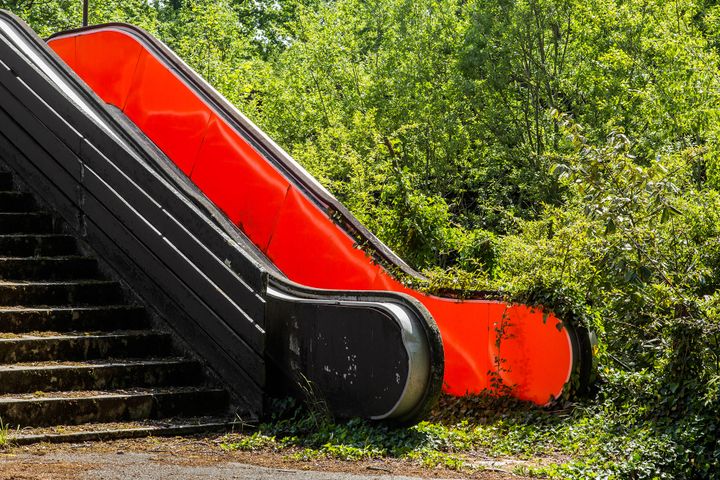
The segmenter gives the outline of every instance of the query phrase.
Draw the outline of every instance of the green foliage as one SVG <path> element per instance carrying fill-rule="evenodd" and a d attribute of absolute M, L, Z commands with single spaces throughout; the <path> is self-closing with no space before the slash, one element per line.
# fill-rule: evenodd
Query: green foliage
<path fill-rule="evenodd" d="M 76 0 L 0 0 L 0 8 L 9 10 L 24 19 L 43 38 L 59 31 L 82 26 L 82 1 Z M 153 32 L 157 30 L 157 11 L 147 0 L 108 0 L 101 2 L 91 1 L 88 14 L 90 23 L 124 22 L 132 23 Z"/>
<path fill-rule="evenodd" d="M 388 426 L 357 419 L 342 423 L 335 423 L 327 419 L 318 422 L 318 418 L 306 410 L 286 402 L 271 409 L 275 413 L 271 422 L 260 425 L 258 431 L 249 436 L 229 436 L 222 445 L 224 449 L 249 451 L 264 450 L 295 449 L 293 456 L 297 459 L 308 460 L 323 457 L 349 461 L 390 457 L 416 459 L 428 466 L 442 465 L 448 468 L 459 469 L 465 465 L 458 452 L 468 451 L 478 440 L 470 434 L 467 425 L 454 429 L 431 424 L 426 422 L 408 429 L 394 429 Z"/>
<path fill-rule="evenodd" d="M 717 419 L 709 423 L 706 418 L 695 416 L 676 421 L 665 418 L 642 417 L 647 413 L 647 398 L 655 394 L 656 379 L 650 372 L 630 373 L 608 368 L 604 373 L 608 382 L 603 385 L 595 401 L 575 405 L 570 409 L 552 412 L 517 403 L 504 406 L 495 399 L 480 396 L 463 399 L 446 399 L 438 413 L 443 418 L 409 428 L 394 429 L 382 424 L 358 420 L 336 423 L 328 421 L 320 423 L 304 409 L 289 408 L 284 410 L 287 415 L 274 415 L 269 423 L 261 424 L 257 432 L 249 436 L 229 435 L 221 446 L 227 450 L 260 451 L 286 451 L 296 460 L 328 458 L 346 461 L 393 458 L 415 461 L 429 467 L 438 466 L 468 472 L 484 468 L 472 462 L 474 458 L 517 459 L 515 473 L 549 478 L 622 478 L 645 479 L 711 478 L 720 466 L 720 452 L 714 442 Z M 453 414 L 470 417 L 471 421 L 453 418 Z M 284 408 L 272 408 L 273 412 L 281 412 Z M 620 394 L 624 400 L 617 402 Z"/>
<path fill-rule="evenodd" d="M 293 26 L 302 11 L 316 7 L 320 2 L 316 0 L 285 0 L 281 2 L 270 0 L 257 0 L 251 1 L 233 0 L 232 3 L 242 24 L 252 38 L 253 44 L 261 56 L 266 59 L 276 53 L 283 50 L 292 43 L 296 35 Z"/>
<path fill-rule="evenodd" d="M 563 208 L 548 208 L 540 220 L 525 222 L 520 235 L 503 237 L 498 263 L 504 267 L 498 279 L 521 300 L 557 307 L 560 318 L 581 318 L 600 334 L 602 347 L 598 357 L 604 382 L 605 409 L 596 413 L 604 426 L 611 428 L 599 448 L 583 452 L 590 460 L 564 467 L 558 475 L 615 475 L 622 478 L 709 478 L 716 469 L 720 452 L 713 433 L 720 414 L 717 379 L 720 374 L 717 345 L 720 328 L 716 311 L 720 229 L 718 192 L 695 185 L 691 166 L 698 151 L 692 147 L 642 164 L 634 157 L 631 143 L 623 134 L 613 133 L 604 145 L 590 145 L 578 126 L 561 117 L 564 133 L 578 151 L 553 169 L 570 194 Z M 653 450 L 661 447 L 664 454 L 653 457 Z M 627 442 L 630 438 L 636 439 L 629 452 Z M 546 297 L 533 296 L 533 292 L 546 292 Z"/>
<path fill-rule="evenodd" d="M 253 58 L 250 42 L 229 1 L 189 0 L 177 8 L 169 6 L 161 10 L 159 14 L 162 21 L 159 29 L 161 38 L 186 62 L 231 101 L 239 105 L 252 103 L 254 91 L 253 79 L 264 72 L 262 62 Z"/>
<path fill-rule="evenodd" d="M 0 418 L 0 450 L 4 449 L 10 445 L 9 436 L 10 431 L 8 426 L 3 423 L 2 418 Z"/>

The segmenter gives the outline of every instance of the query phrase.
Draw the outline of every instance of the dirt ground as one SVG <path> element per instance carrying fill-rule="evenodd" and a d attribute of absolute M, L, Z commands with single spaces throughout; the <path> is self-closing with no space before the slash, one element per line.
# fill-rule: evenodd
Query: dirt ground
<path fill-rule="evenodd" d="M 351 462 L 325 459 L 299 460 L 292 458 L 292 451 L 272 452 L 256 452 L 226 451 L 221 448 L 223 436 L 203 436 L 187 438 L 152 438 L 77 444 L 41 444 L 0 450 L 0 480 L 41 480 L 100 479 L 104 480 L 147 479 L 177 480 L 253 478 L 261 479 L 314 480 L 350 479 L 357 480 L 391 478 L 469 478 L 487 480 L 517 479 L 525 478 L 512 473 L 512 468 L 522 462 L 515 460 L 501 461 L 479 457 L 467 459 L 478 467 L 477 471 L 459 472 L 443 468 L 426 468 L 417 462 L 392 459 Z"/>

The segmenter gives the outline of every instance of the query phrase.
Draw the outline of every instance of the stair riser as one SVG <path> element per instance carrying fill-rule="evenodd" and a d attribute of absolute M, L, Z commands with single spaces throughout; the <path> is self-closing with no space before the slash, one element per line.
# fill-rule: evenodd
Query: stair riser
<path fill-rule="evenodd" d="M 0 192 L 0 212 L 29 212 L 33 211 L 37 208 L 36 203 L 31 195 L 12 192 Z"/>
<path fill-rule="evenodd" d="M 78 253 L 77 244 L 74 238 L 67 236 L 14 236 L 0 236 L 0 252 L 3 256 L 12 257 L 54 256 L 59 255 L 72 255 Z"/>
<path fill-rule="evenodd" d="M 0 340 L 0 364 L 20 363 L 25 362 L 70 361 L 92 360 L 110 357 L 115 358 L 137 358 L 151 356 L 165 356 L 171 351 L 171 340 L 169 335 L 138 335 L 125 337 L 105 337 L 101 338 L 93 337 L 71 338 L 67 339 L 61 338 L 22 340 Z"/>
<path fill-rule="evenodd" d="M 97 263 L 94 259 L 88 258 L 76 258 L 72 259 L 0 259 L 0 279 L 13 280 L 57 280 L 80 279 L 94 279 L 98 278 L 98 272 Z"/>
<path fill-rule="evenodd" d="M 39 215 L 23 214 L 16 214 L 0 213 L 0 234 L 18 234 L 27 233 L 48 234 L 53 233 L 53 221 L 50 215 L 43 214 Z"/>
<path fill-rule="evenodd" d="M 41 331 L 66 332 L 71 331 L 90 331 L 139 330 L 149 327 L 149 322 L 142 308 L 128 308 L 127 309 L 89 310 L 48 310 L 34 311 L 8 310 L 0 312 L 0 332 L 13 333 L 23 333 Z"/>
<path fill-rule="evenodd" d="M 0 401 L 0 417 L 11 428 L 26 426 L 74 425 L 93 422 L 106 422 L 129 421 L 148 419 L 157 419 L 178 416 L 211 415 L 221 413 L 227 408 L 228 402 L 227 394 L 223 391 L 209 391 L 205 392 L 191 392 L 152 394 L 140 396 L 120 397 L 96 397 L 5 402 Z"/>
<path fill-rule="evenodd" d="M 12 191 L 14 188 L 13 178 L 11 173 L 7 172 L 0 172 L 0 191 Z"/>
<path fill-rule="evenodd" d="M 77 284 L 37 285 L 30 284 L 26 285 L 6 285 L 0 284 L 0 302 L 7 306 L 23 305 L 21 306 L 62 305 L 91 305 L 114 304 L 123 303 L 122 292 L 117 284 L 94 284 L 89 285 Z"/>
<path fill-rule="evenodd" d="M 84 367 L 55 369 L 11 370 L 0 372 L 0 394 L 13 394 L 60 391 L 118 389 L 138 387 L 190 386 L 201 382 L 201 371 L 198 364 L 190 362 L 164 365 L 122 365 L 107 367 L 88 368 Z"/>

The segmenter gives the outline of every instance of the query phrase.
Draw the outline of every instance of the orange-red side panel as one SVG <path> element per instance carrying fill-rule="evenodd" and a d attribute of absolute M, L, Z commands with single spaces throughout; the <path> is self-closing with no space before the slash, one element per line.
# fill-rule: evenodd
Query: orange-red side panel
<path fill-rule="evenodd" d="M 187 175 L 191 174 L 204 137 L 206 133 L 212 114 L 203 101 L 196 96 L 151 54 L 144 51 L 139 60 L 125 105 L 121 107 L 126 115 L 142 129 L 176 164 Z M 78 56 L 83 57 L 80 50 Z"/>
<path fill-rule="evenodd" d="M 198 187 L 218 206 L 223 210 L 232 222 L 241 227 L 246 234 L 262 251 L 266 253 L 272 232 L 290 186 L 289 182 L 269 164 L 232 129 L 224 122 L 213 116 L 198 155 L 191 178 Z"/>

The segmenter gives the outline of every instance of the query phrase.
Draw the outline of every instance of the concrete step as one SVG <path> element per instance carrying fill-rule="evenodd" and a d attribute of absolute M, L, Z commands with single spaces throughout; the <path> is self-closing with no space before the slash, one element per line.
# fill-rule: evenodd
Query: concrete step
<path fill-rule="evenodd" d="M 69 256 L 59 257 L 26 257 L 22 258 L 12 257 L 0 257 L 0 279 L 13 280 L 59 280 L 82 279 L 96 279 L 99 275 L 96 259 L 79 256 Z"/>
<path fill-rule="evenodd" d="M 33 428 L 25 428 L 9 431 L 8 440 L 9 445 L 21 446 L 37 443 L 80 443 L 92 441 L 108 441 L 131 438 L 174 436 L 185 436 L 213 432 L 244 432 L 253 431 L 257 424 L 257 419 L 240 420 L 236 417 L 189 417 L 159 420 L 150 420 L 131 422 L 97 423 L 71 426 Z"/>
<path fill-rule="evenodd" d="M 0 364 L 7 364 L 25 362 L 63 361 L 78 361 L 105 358 L 127 358 L 147 356 L 165 356 L 173 349 L 170 334 L 146 330 L 144 331 L 125 331 L 108 333 L 80 334 L 70 334 L 50 336 L 33 336 L 25 335 L 6 338 L 0 337 Z"/>
<path fill-rule="evenodd" d="M 163 358 L 159 359 L 131 359 L 119 361 L 104 360 L 100 361 L 78 363 L 74 362 L 38 364 L 20 364 L 0 366 L 0 394 L 14 394 L 29 393 L 44 396 L 49 392 L 81 390 L 91 391 L 104 390 L 112 390 L 142 387 L 160 387 L 197 385 L 203 381 L 201 366 L 197 362 L 181 358 Z"/>
<path fill-rule="evenodd" d="M 169 334 L 152 330 L 145 308 L 128 304 L 119 282 L 102 280 L 96 259 L 80 256 L 76 238 L 61 233 L 61 226 L 50 213 L 36 211 L 37 203 L 31 195 L 12 191 L 14 183 L 11 173 L 0 171 L 0 421 L 9 428 L 10 443 L 17 444 L 126 438 L 153 435 L 179 435 L 231 428 L 234 418 L 228 418 L 229 398 L 225 390 L 207 386 L 206 373 L 200 362 L 178 356 Z"/>
<path fill-rule="evenodd" d="M 10 429 L 26 426 L 76 425 L 86 423 L 95 423 L 157 419 L 182 416 L 218 415 L 227 410 L 228 398 L 226 391 L 219 389 L 211 389 L 187 387 L 163 389 L 140 389 L 99 392 L 59 392 L 46 397 L 39 398 L 19 395 L 0 395 L 0 417 Z"/>
<path fill-rule="evenodd" d="M 43 332 L 47 331 L 58 332 L 85 331 L 141 330 L 148 327 L 149 322 L 144 308 L 126 305 L 111 305 L 107 306 L 36 308 L 0 307 L 0 332 L 13 333 Z"/>
<path fill-rule="evenodd" d="M 87 280 L 84 281 L 31 282 L 0 281 L 0 306 L 74 306 L 116 304 L 124 302 L 122 290 L 117 282 L 100 280 Z"/>
<path fill-rule="evenodd" d="M 0 234 L 8 234 L 31 233 L 45 234 L 54 233 L 54 223 L 51 215 L 44 212 L 22 213 L 3 213 L 0 213 Z"/>
<path fill-rule="evenodd" d="M 0 212 L 29 212 L 36 210 L 37 206 L 34 197 L 31 195 L 26 193 L 16 192 L 0 191 Z"/>
<path fill-rule="evenodd" d="M 78 251 L 76 239 L 70 235 L 50 234 L 16 234 L 14 235 L 0 235 L 0 255 L 10 257 L 60 256 L 64 256 L 77 254 Z"/>

